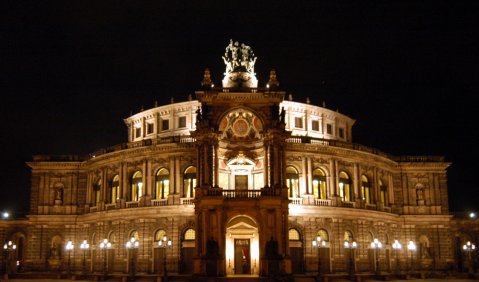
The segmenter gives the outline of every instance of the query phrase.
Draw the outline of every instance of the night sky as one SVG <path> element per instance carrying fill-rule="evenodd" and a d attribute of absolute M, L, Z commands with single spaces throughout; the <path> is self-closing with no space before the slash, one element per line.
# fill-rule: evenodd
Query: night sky
<path fill-rule="evenodd" d="M 0 154 L 0 210 L 9 210 L 17 215 L 26 213 L 29 207 L 30 179 L 29 170 L 25 163 L 35 154 L 71 154 L 86 155 L 99 149 L 128 141 L 123 118 L 153 106 L 156 100 L 160 104 L 169 103 L 171 96 L 176 101 L 184 101 L 199 88 L 204 68 L 208 67 L 216 84 L 220 85 L 225 67 L 221 58 L 230 38 L 251 46 L 257 58 L 256 70 L 260 85 L 265 86 L 270 69 L 276 69 L 281 88 L 293 96 L 293 100 L 304 102 L 308 96 L 313 104 L 321 105 L 324 100 L 327 107 L 357 119 L 353 131 L 353 141 L 395 155 L 442 155 L 452 164 L 448 171 L 450 206 L 453 211 L 479 210 L 478 159 L 477 106 L 479 63 L 479 16 L 478 1 L 295 1 L 190 1 L 150 1 L 146 4 L 138 1 L 1 1 L 0 7 L 0 117 L 2 122 Z"/>

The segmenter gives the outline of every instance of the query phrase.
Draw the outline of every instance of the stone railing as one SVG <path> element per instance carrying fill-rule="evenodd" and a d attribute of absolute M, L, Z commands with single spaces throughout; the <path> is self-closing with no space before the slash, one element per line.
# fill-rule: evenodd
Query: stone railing
<path fill-rule="evenodd" d="M 129 201 L 127 202 L 126 203 L 126 208 L 135 208 L 139 207 L 139 202 L 137 201 Z"/>
<path fill-rule="evenodd" d="M 317 206 L 331 206 L 331 202 L 333 201 L 326 199 L 315 199 L 314 204 Z"/>
<path fill-rule="evenodd" d="M 223 196 L 228 199 L 233 199 L 233 198 L 237 199 L 248 198 L 259 198 L 261 195 L 261 191 L 259 190 L 223 190 L 222 193 Z"/>
<path fill-rule="evenodd" d="M 302 205 L 303 203 L 303 199 L 301 198 L 289 198 L 290 201 L 291 199 L 291 204 L 296 205 Z"/>
<path fill-rule="evenodd" d="M 168 205 L 168 203 L 167 199 L 152 199 L 151 202 L 151 206 L 164 206 Z"/>
<path fill-rule="evenodd" d="M 355 150 L 369 153 L 381 156 L 393 160 L 397 162 L 445 162 L 445 156 L 396 156 L 385 153 L 377 149 L 366 146 L 360 144 L 345 142 L 337 140 L 317 138 L 306 136 L 295 136 L 286 139 L 286 143 L 305 144 L 315 144 L 319 145 L 337 147 Z"/>
<path fill-rule="evenodd" d="M 180 204 L 183 205 L 193 205 L 194 203 L 194 198 L 180 198 Z"/>
<path fill-rule="evenodd" d="M 109 204 L 105 204 L 105 210 L 111 210 L 116 208 L 116 204 L 115 203 L 111 203 Z"/>
<path fill-rule="evenodd" d="M 196 139 L 190 136 L 185 136 L 180 135 L 176 136 L 171 136 L 152 139 L 145 139 L 140 141 L 125 143 L 118 144 L 113 146 L 98 150 L 91 154 L 89 157 L 94 158 L 101 155 L 117 151 L 125 150 L 126 149 L 139 148 L 154 145 L 172 143 L 192 143 L 196 142 Z"/>

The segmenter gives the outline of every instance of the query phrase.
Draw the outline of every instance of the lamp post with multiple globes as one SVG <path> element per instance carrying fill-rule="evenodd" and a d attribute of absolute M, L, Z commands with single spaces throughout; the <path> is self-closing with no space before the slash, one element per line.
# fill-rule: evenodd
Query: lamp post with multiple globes
<path fill-rule="evenodd" d="M 10 270 L 10 265 L 11 253 L 15 252 L 17 247 L 16 244 L 11 241 L 8 241 L 8 242 L 4 244 L 3 248 L 5 252 L 5 268 L 4 279 L 7 281 Z"/>
<path fill-rule="evenodd" d="M 396 274 L 400 275 L 400 265 L 399 256 L 399 252 L 402 248 L 402 246 L 398 240 L 394 240 L 394 244 L 393 242 L 392 247 L 395 253 L 396 257 Z"/>
<path fill-rule="evenodd" d="M 130 278 L 131 281 L 134 281 L 135 277 L 135 273 L 136 267 L 134 257 L 135 259 L 135 256 L 134 251 L 138 249 L 139 245 L 139 241 L 136 238 L 132 237 L 131 237 L 129 241 L 126 242 L 125 246 L 128 251 L 128 253 L 130 260 L 129 270 Z"/>
<path fill-rule="evenodd" d="M 82 275 L 85 277 L 87 273 L 86 262 L 86 253 L 90 247 L 88 242 L 87 240 L 83 240 L 83 241 L 80 245 L 80 249 L 81 249 L 83 253 L 82 268 Z"/>
<path fill-rule="evenodd" d="M 380 275 L 380 266 L 379 255 L 379 251 L 382 247 L 382 243 L 376 238 L 371 243 L 371 247 L 374 251 L 375 257 L 375 272 L 377 277 L 381 276 Z"/>
<path fill-rule="evenodd" d="M 110 249 L 111 247 L 111 243 L 105 238 L 99 245 L 100 250 L 102 250 L 103 256 L 103 273 L 104 279 L 106 279 L 108 275 L 107 260 L 107 249 Z"/>
<path fill-rule="evenodd" d="M 327 247 L 326 246 L 326 241 L 321 238 L 321 236 L 317 236 L 315 240 L 312 241 L 312 247 L 318 249 L 318 258 L 317 277 L 317 281 L 321 281 L 321 275 L 322 277 L 321 268 L 321 248 Z"/>
<path fill-rule="evenodd" d="M 463 249 L 468 255 L 469 270 L 469 274 L 473 275 L 474 274 L 474 270 L 472 258 L 472 252 L 476 250 L 475 244 L 474 244 L 469 241 L 467 241 L 466 244 L 463 245 Z"/>
<path fill-rule="evenodd" d="M 349 275 L 351 280 L 354 280 L 355 269 L 354 262 L 354 251 L 357 247 L 357 242 L 354 241 L 350 243 L 349 241 L 345 241 L 344 244 L 345 249 L 349 249 L 349 265 L 348 269 Z"/>
<path fill-rule="evenodd" d="M 73 242 L 70 240 L 68 240 L 65 246 L 65 249 L 68 254 L 67 269 L 67 277 L 70 277 L 71 275 L 71 254 L 74 248 Z"/>
<path fill-rule="evenodd" d="M 409 271 L 413 271 L 414 267 L 413 262 L 413 252 L 417 251 L 416 250 L 416 244 L 412 241 L 410 240 L 407 245 L 407 249 L 410 256 L 409 265 Z"/>
<path fill-rule="evenodd" d="M 158 241 L 158 245 L 159 247 L 164 249 L 163 255 L 164 253 L 163 260 L 163 281 L 161 282 L 167 282 L 168 280 L 167 268 L 166 257 L 166 251 L 167 249 L 172 247 L 172 240 L 170 239 L 165 235 L 166 236 L 163 236 L 162 240 Z"/>

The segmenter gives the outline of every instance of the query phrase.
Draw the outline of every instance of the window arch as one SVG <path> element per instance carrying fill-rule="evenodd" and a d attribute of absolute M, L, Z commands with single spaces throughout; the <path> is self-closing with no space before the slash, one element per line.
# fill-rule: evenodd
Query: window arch
<path fill-rule="evenodd" d="M 388 194 L 387 187 L 388 186 L 384 185 L 382 180 L 379 180 L 378 184 L 379 188 L 379 199 L 381 203 L 385 206 L 388 206 L 389 204 Z"/>
<path fill-rule="evenodd" d="M 120 192 L 119 179 L 119 175 L 115 175 L 112 179 L 110 183 L 110 203 L 116 203 L 116 202 L 120 197 Z"/>
<path fill-rule="evenodd" d="M 128 238 L 133 238 L 138 241 L 139 241 L 139 234 L 137 230 L 132 230 L 130 233 Z"/>
<path fill-rule="evenodd" d="M 139 200 L 143 195 L 143 176 L 141 171 L 136 171 L 133 175 L 131 181 L 130 200 L 133 201 L 139 201 Z"/>
<path fill-rule="evenodd" d="M 164 229 L 160 229 L 155 232 L 154 241 L 156 242 L 162 240 L 166 235 L 166 231 Z"/>
<path fill-rule="evenodd" d="M 193 198 L 195 197 L 196 177 L 196 171 L 197 173 L 196 167 L 192 166 L 190 166 L 185 169 L 183 177 L 184 192 L 183 192 L 185 197 L 188 198 Z"/>
<path fill-rule="evenodd" d="M 324 242 L 329 242 L 329 236 L 328 232 L 324 229 L 319 229 L 316 235 L 317 237 L 318 235 L 321 239 L 322 240 L 326 241 Z"/>
<path fill-rule="evenodd" d="M 98 204 L 101 200 L 101 186 L 102 180 L 101 178 L 97 180 L 93 186 L 93 200 L 94 204 Z"/>
<path fill-rule="evenodd" d="M 190 228 L 188 229 L 184 232 L 183 239 L 187 241 L 188 240 L 195 240 L 196 238 L 196 233 L 194 229 Z"/>
<path fill-rule="evenodd" d="M 290 228 L 288 234 L 290 242 L 291 241 L 300 241 L 301 239 L 300 234 L 298 230 L 294 228 Z"/>
<path fill-rule="evenodd" d="M 361 188 L 360 192 L 361 194 L 361 198 L 366 204 L 370 204 L 372 203 L 371 192 L 371 188 L 369 180 L 365 175 L 362 175 L 361 178 Z"/>
<path fill-rule="evenodd" d="M 339 196 L 341 197 L 342 201 L 348 202 L 352 201 L 351 180 L 349 176 L 346 172 L 342 171 L 339 174 L 339 184 L 338 182 Z"/>
<path fill-rule="evenodd" d="M 344 232 L 344 241 L 351 242 L 353 242 L 354 239 L 353 238 L 352 232 L 347 230 L 347 231 Z"/>
<path fill-rule="evenodd" d="M 295 198 L 299 197 L 299 174 L 297 170 L 293 166 L 289 166 L 287 167 L 286 168 L 286 185 L 288 188 L 288 196 L 291 198 Z"/>
<path fill-rule="evenodd" d="M 169 193 L 169 185 L 170 187 L 169 178 L 170 174 L 168 169 L 164 168 L 162 168 L 157 171 L 155 179 L 155 199 L 165 199 L 168 197 Z"/>
<path fill-rule="evenodd" d="M 313 172 L 313 180 L 312 178 L 313 191 L 314 197 L 317 199 L 327 199 L 327 188 L 326 175 L 322 169 L 316 168 Z"/>

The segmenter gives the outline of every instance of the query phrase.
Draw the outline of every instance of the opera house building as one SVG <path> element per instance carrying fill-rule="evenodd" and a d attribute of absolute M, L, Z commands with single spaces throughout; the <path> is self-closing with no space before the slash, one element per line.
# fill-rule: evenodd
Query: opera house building
<path fill-rule="evenodd" d="M 466 219 L 456 219 L 448 209 L 447 169 L 450 164 L 441 156 L 395 156 L 353 142 L 354 119 L 320 105 L 295 101 L 281 89 L 275 70 L 271 71 L 268 81 L 258 82 L 254 69 L 256 58 L 249 46 L 230 41 L 223 56 L 226 68 L 223 80 L 216 86 L 206 68 L 199 90 L 181 102 L 155 106 L 123 119 L 128 133 L 128 142 L 96 151 L 86 157 L 37 155 L 28 162 L 31 172 L 30 210 L 27 218 L 0 222 L 0 237 L 4 246 L 2 272 L 15 276 L 24 273 L 57 273 L 69 275 L 180 277 L 227 277 L 318 276 L 374 274 L 379 275 L 437 272 L 451 270 L 473 271 L 475 252 L 466 253 L 462 248 L 475 239 Z"/>

